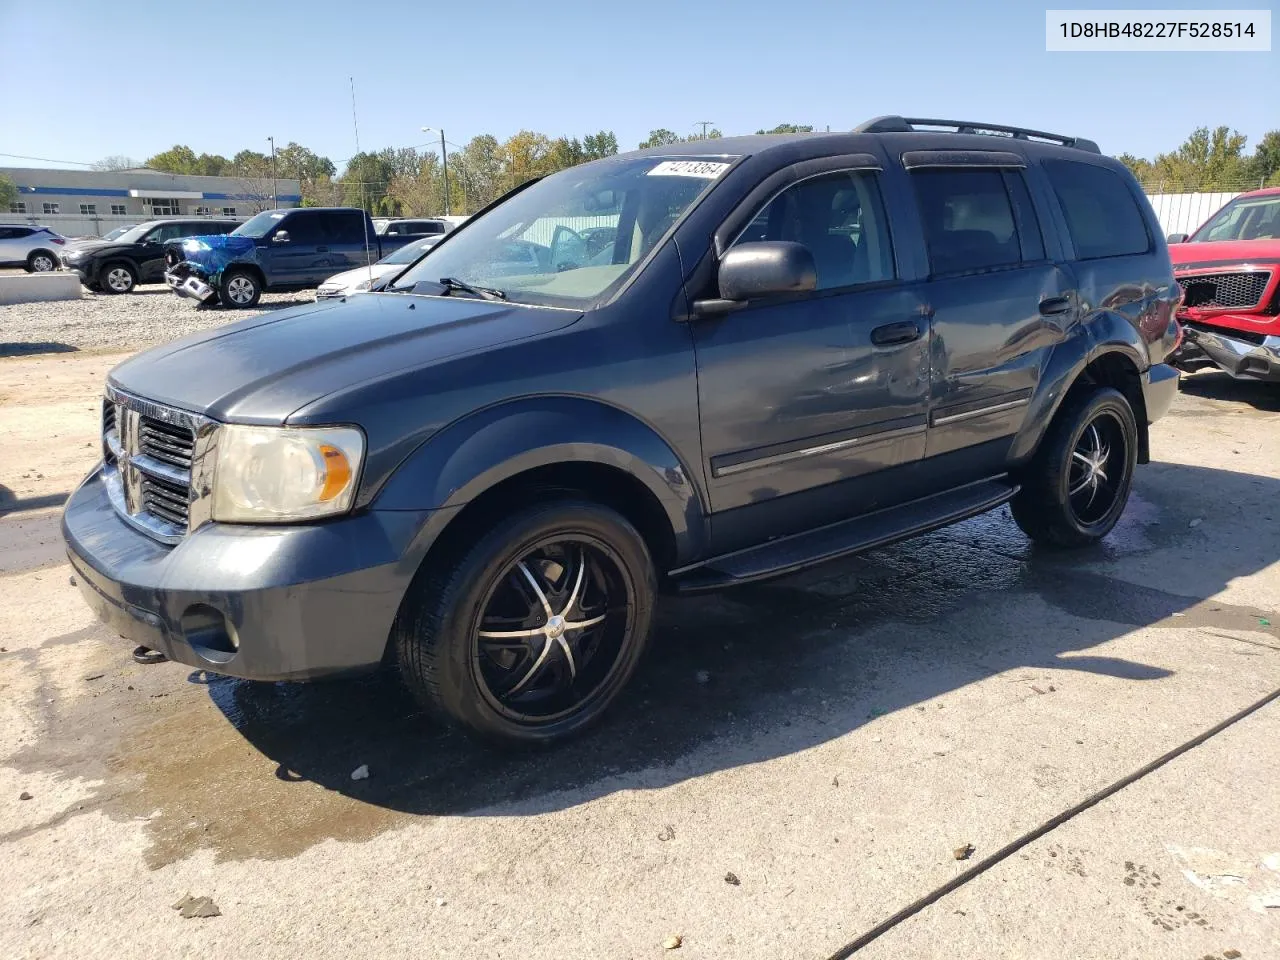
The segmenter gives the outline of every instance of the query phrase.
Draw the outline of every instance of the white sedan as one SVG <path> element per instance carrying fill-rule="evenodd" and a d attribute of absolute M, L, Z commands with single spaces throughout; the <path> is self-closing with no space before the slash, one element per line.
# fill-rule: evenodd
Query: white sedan
<path fill-rule="evenodd" d="M 342 272 L 327 279 L 319 286 L 316 293 L 317 299 L 339 298 L 368 291 L 376 281 L 398 272 L 417 259 L 431 247 L 440 241 L 444 235 L 434 235 L 424 237 L 402 247 L 371 265 Z"/>

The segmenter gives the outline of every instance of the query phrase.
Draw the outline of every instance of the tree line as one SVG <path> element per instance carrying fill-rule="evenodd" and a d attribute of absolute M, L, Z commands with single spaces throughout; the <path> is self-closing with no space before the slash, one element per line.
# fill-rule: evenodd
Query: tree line
<path fill-rule="evenodd" d="M 355 154 L 339 176 L 337 163 L 292 141 L 275 152 L 275 177 L 300 181 L 303 205 L 354 205 L 380 216 L 430 216 L 445 212 L 444 172 L 439 153 L 415 148 L 389 148 Z M 553 137 L 524 129 L 503 141 L 484 133 L 448 153 L 448 209 L 453 212 L 474 212 L 526 180 L 620 152 L 616 135 L 607 129 L 580 137 Z M 1178 148 L 1146 160 L 1124 152 L 1117 158 L 1127 164 L 1149 192 L 1240 191 L 1264 185 L 1280 186 L 1280 129 L 1267 132 L 1249 153 L 1246 136 L 1225 126 L 1196 128 Z M 259 210 L 273 202 L 271 154 L 247 149 L 230 156 L 194 152 L 189 146 L 177 145 L 138 164 L 128 157 L 109 157 L 94 165 L 97 169 L 125 169 L 142 166 L 171 173 L 235 177 Z M 663 127 L 652 131 L 638 146 L 644 148 L 702 139 L 702 134 L 683 136 Z M 811 132 L 812 125 L 780 124 L 757 134 Z M 6 208 L 14 190 L 0 178 L 0 203 Z M 707 129 L 705 139 L 722 137 L 720 129 Z"/>
<path fill-rule="evenodd" d="M 1117 157 L 1130 168 L 1148 192 L 1168 193 L 1183 192 L 1237 192 L 1267 186 L 1280 186 L 1280 129 L 1266 132 L 1251 154 L 1246 152 L 1247 136 L 1225 126 L 1196 128 L 1178 148 L 1150 159 L 1139 158 L 1127 153 Z"/>
<path fill-rule="evenodd" d="M 300 181 L 303 205 L 318 206 L 337 205 L 361 207 L 376 216 L 430 216 L 445 212 L 445 171 L 438 151 L 412 147 L 360 152 L 348 160 L 340 177 L 334 161 L 292 141 L 276 152 L 275 177 Z M 620 152 L 616 134 L 608 129 L 578 137 L 553 137 L 525 129 L 503 141 L 489 134 L 480 134 L 448 154 L 448 209 L 453 212 L 473 212 L 527 180 Z M 244 149 L 229 158 L 220 154 L 196 153 L 189 146 L 177 145 L 146 159 L 141 165 L 168 173 L 234 177 L 244 184 L 246 194 L 259 206 L 271 197 L 270 181 L 273 175 L 270 154 Z M 702 134 L 683 136 L 663 128 L 652 130 L 639 148 L 703 139 Z M 123 169 L 139 165 L 124 157 L 112 157 L 94 165 L 101 169 Z M 810 132 L 812 126 L 782 124 L 761 133 Z M 707 129 L 706 140 L 722 137 L 720 129 Z"/>

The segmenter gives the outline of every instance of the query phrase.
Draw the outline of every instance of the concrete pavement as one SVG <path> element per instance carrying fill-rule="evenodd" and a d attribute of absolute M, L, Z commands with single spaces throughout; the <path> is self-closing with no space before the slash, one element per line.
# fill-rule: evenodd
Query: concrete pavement
<path fill-rule="evenodd" d="M 90 437 L 102 360 L 58 358 L 58 388 L 42 388 L 41 357 L 0 361 L 0 442 L 22 454 L 0 466 L 0 479 L 26 506 L 0 519 L 0 846 L 0 943 L 8 956 L 659 957 L 664 939 L 680 935 L 679 957 L 826 957 L 1002 846 L 1278 688 L 1280 674 L 1280 393 L 1198 375 L 1153 433 L 1153 454 L 1121 528 L 1099 549 L 1064 556 L 1033 551 L 1003 511 L 864 557 L 735 593 L 666 602 L 648 662 L 606 725 L 563 750 L 522 756 L 496 754 L 437 729 L 389 679 L 306 686 L 262 685 L 209 677 L 172 664 L 141 668 L 87 615 L 56 552 L 56 512 L 45 505 L 88 463 L 56 462 L 39 482 L 19 475 L 45 458 L 36 424 L 56 423 L 70 444 Z M 1280 836 L 1277 831 L 1280 704 L 1272 704 L 1058 828 L 878 938 L 856 956 L 1117 957 L 1280 957 Z M 213 898 L 222 916 L 185 920 L 169 907 L 186 893 Z M 975 846 L 969 862 L 952 857 L 963 843 Z"/>

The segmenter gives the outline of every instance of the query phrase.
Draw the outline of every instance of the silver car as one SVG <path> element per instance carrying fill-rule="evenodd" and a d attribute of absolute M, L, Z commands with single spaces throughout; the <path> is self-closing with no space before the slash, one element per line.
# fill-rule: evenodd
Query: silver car
<path fill-rule="evenodd" d="M 11 267 L 20 267 L 31 273 L 52 271 L 59 266 L 59 249 L 65 246 L 67 240 L 47 227 L 22 224 L 0 225 L 0 268 Z"/>

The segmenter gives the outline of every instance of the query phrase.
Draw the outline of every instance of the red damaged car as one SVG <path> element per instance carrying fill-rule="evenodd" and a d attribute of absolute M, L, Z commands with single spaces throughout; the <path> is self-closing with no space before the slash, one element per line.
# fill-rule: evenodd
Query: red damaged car
<path fill-rule="evenodd" d="M 1183 370 L 1213 365 L 1236 377 L 1280 383 L 1280 188 L 1269 188 L 1242 194 L 1229 202 L 1191 236 L 1173 234 L 1169 238 L 1169 251 L 1183 298 L 1178 314 L 1186 337 L 1174 360 Z"/>

